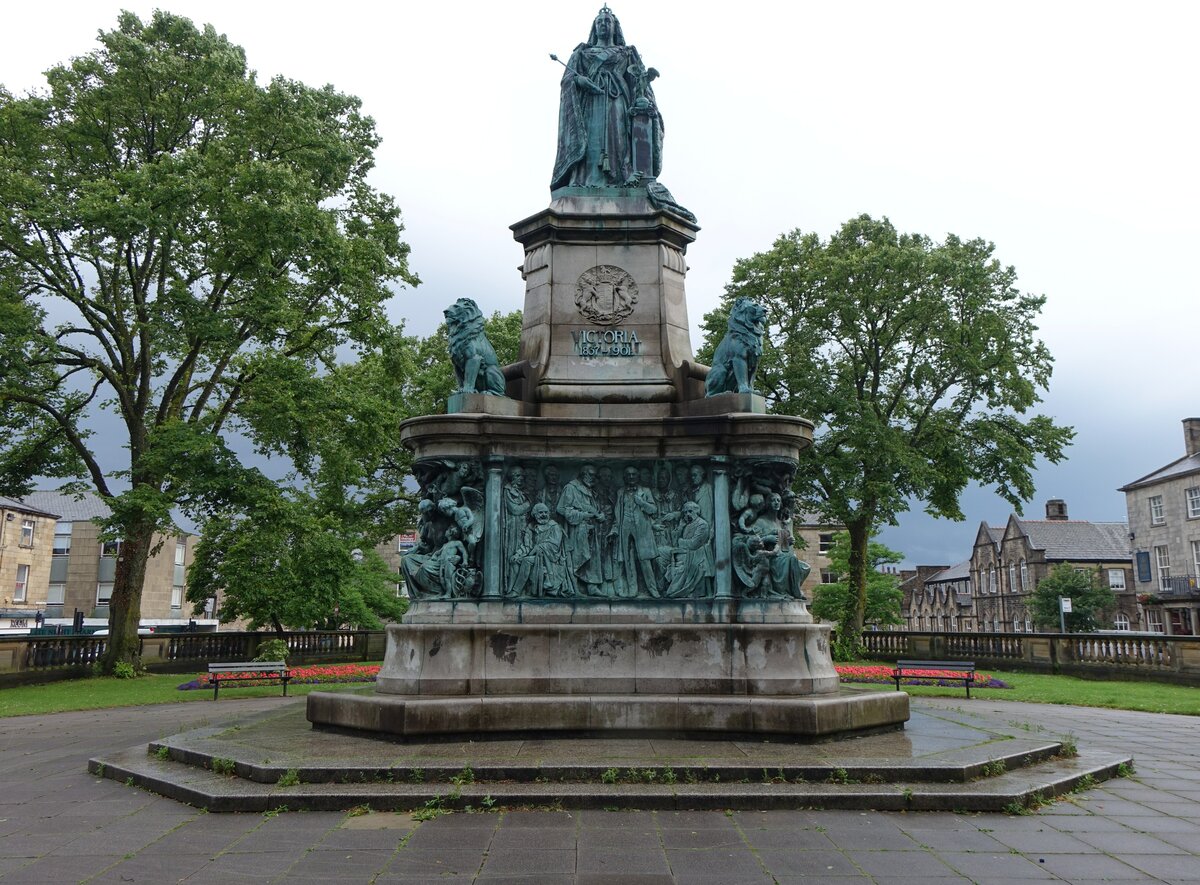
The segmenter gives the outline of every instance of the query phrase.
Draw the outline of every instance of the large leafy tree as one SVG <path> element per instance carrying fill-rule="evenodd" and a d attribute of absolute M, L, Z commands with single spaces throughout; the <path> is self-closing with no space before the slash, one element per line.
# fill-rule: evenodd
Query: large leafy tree
<path fill-rule="evenodd" d="M 1072 612 L 1063 615 L 1068 632 L 1089 632 L 1098 629 L 1102 617 L 1116 608 L 1116 597 L 1112 590 L 1102 582 L 1100 570 L 1091 568 L 1077 570 L 1069 564 L 1059 563 L 1038 584 L 1030 598 L 1030 607 L 1034 622 L 1039 629 L 1053 631 L 1060 629 L 1060 598 L 1072 599 Z"/>
<path fill-rule="evenodd" d="M 248 482 L 222 506 L 211 510 L 202 527 L 202 539 L 189 574 L 188 597 L 198 608 L 220 591 L 222 619 L 246 618 L 254 627 L 305 628 L 343 623 L 376 627 L 381 619 L 396 619 L 405 609 L 394 593 L 398 578 L 372 551 L 376 545 L 413 526 L 415 495 L 410 483 L 411 455 L 396 443 L 396 428 L 405 417 L 442 412 L 455 384 L 444 325 L 424 339 L 396 333 L 387 345 L 356 360 L 270 388 L 279 395 L 258 397 L 243 408 L 254 420 L 260 445 L 287 456 L 296 469 L 285 483 Z M 516 360 L 521 313 L 496 314 L 485 321 L 485 331 L 502 361 Z"/>
<path fill-rule="evenodd" d="M 839 532 L 834 535 L 833 544 L 829 551 L 830 569 L 838 578 L 832 583 L 818 585 L 813 589 L 812 613 L 818 618 L 838 624 L 838 641 L 833 653 L 841 660 L 855 657 L 857 641 L 848 645 L 842 641 L 842 621 L 853 613 L 855 590 L 849 582 L 849 564 L 851 553 L 849 532 Z M 884 567 L 902 562 L 904 555 L 879 542 L 869 541 L 867 554 L 866 601 L 864 612 L 864 623 L 880 626 L 898 625 L 902 623 L 901 612 L 903 593 L 898 575 L 885 571 Z"/>
<path fill-rule="evenodd" d="M 756 382 L 774 412 L 809 417 L 816 425 L 814 444 L 801 461 L 795 490 L 805 506 L 847 527 L 850 541 L 848 572 L 851 611 L 841 621 L 847 634 L 860 635 L 867 605 L 868 539 L 883 524 L 893 523 L 915 498 L 933 515 L 961 520 L 960 495 L 971 481 L 987 485 L 1017 508 L 1034 493 L 1032 470 L 1039 455 L 1057 463 L 1074 432 L 1032 412 L 1050 378 L 1053 358 L 1036 336 L 1036 319 L 1045 298 L 1018 292 L 1015 270 L 996 261 L 992 243 L 949 236 L 940 244 L 918 234 L 900 234 L 890 222 L 863 216 L 848 221 L 828 240 L 798 230 L 780 237 L 770 250 L 737 262 L 721 308 L 705 316 L 706 341 L 699 357 L 710 355 L 723 333 L 732 299 L 748 296 L 768 308 L 770 328 Z"/>
<path fill-rule="evenodd" d="M 395 334 L 381 309 L 395 282 L 418 282 L 409 270 L 398 209 L 367 181 L 378 139 L 357 98 L 279 78 L 261 85 L 247 69 L 243 51 L 210 27 L 198 28 L 186 19 L 158 11 L 148 23 L 124 12 L 115 30 L 99 34 L 99 48 L 47 72 L 48 90 L 17 98 L 0 88 L 0 432 L 0 492 L 21 495 L 35 475 L 79 478 L 92 485 L 113 511 L 105 530 L 123 540 L 111 603 L 108 666 L 136 658 L 141 591 L 155 533 L 170 526 L 172 508 L 257 489 L 260 476 L 244 467 L 225 443 L 231 434 L 245 433 L 268 453 L 285 436 L 272 403 L 299 401 L 348 346 L 370 353 L 391 343 Z M 89 421 L 98 408 L 119 418 L 123 438 L 92 436 Z"/>

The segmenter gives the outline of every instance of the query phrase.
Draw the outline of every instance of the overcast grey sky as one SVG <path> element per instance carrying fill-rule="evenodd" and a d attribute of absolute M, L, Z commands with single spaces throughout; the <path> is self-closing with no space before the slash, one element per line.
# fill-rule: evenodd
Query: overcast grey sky
<path fill-rule="evenodd" d="M 942 238 L 947 232 L 993 241 L 1000 261 L 1016 266 L 1022 289 L 1048 296 L 1040 332 L 1056 358 L 1056 372 L 1043 411 L 1079 430 L 1068 463 L 1039 469 L 1037 494 L 1025 515 L 1040 517 L 1046 497 L 1065 497 L 1073 519 L 1125 520 L 1124 499 L 1114 489 L 1184 454 L 1180 418 L 1200 413 L 1196 392 L 1198 143 L 1197 113 L 1199 6 L 1181 3 L 953 2 L 768 3 L 751 0 L 711 7 L 685 2 L 614 2 L 626 37 L 662 75 L 654 86 L 666 123 L 663 181 L 704 228 L 689 252 L 689 306 L 695 345 L 700 317 L 715 305 L 736 259 L 768 248 L 780 233 L 796 228 L 828 235 L 859 212 L 889 217 L 900 229 Z M 415 333 L 431 332 L 445 303 L 470 295 L 488 312 L 522 306 L 521 253 L 507 226 L 545 207 L 554 152 L 560 69 L 547 54 L 566 56 L 587 35 L 597 2 L 429 3 L 192 2 L 47 2 L 7 6 L 0 46 L 0 83 L 18 93 L 40 86 L 45 68 L 91 50 L 98 30 L 112 28 L 121 7 L 147 16 L 156 5 L 210 24 L 242 46 L 261 79 L 278 74 L 359 95 L 383 138 L 374 181 L 402 206 L 420 288 L 397 293 L 391 312 Z M 966 523 L 935 521 L 916 510 L 882 536 L 913 564 L 965 560 L 980 520 L 1002 525 L 1010 508 L 990 492 L 975 489 L 965 497 Z"/>

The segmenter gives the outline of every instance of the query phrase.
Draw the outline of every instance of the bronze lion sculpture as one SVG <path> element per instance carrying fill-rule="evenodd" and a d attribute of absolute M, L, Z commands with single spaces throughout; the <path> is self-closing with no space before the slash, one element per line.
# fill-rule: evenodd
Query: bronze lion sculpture
<path fill-rule="evenodd" d="M 505 379 L 496 354 L 484 332 L 484 318 L 477 304 L 470 298 L 461 298 L 443 312 L 447 320 L 449 351 L 457 382 L 456 393 L 475 393 L 497 395 L 505 395 Z"/>
<path fill-rule="evenodd" d="M 750 299 L 742 297 L 736 300 L 729 314 L 726 334 L 716 349 L 713 364 L 705 381 L 706 397 L 729 392 L 748 394 L 754 393 L 753 380 L 763 348 L 762 343 L 766 322 L 766 309 Z"/>

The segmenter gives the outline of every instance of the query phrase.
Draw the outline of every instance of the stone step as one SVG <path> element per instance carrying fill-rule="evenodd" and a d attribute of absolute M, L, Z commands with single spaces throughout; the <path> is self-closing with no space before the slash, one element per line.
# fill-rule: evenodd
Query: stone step
<path fill-rule="evenodd" d="M 663 759 L 622 759 L 615 767 L 610 761 L 566 764 L 541 761 L 489 760 L 481 756 L 470 761 L 471 777 L 479 782 L 600 782 L 613 771 L 618 782 L 733 783 L 744 781 L 835 782 L 871 784 L 903 782 L 967 783 L 1000 771 L 1010 771 L 1052 759 L 1062 752 L 1062 742 L 1048 739 L 996 741 L 985 750 L 977 747 L 926 758 L 867 760 L 846 757 L 833 764 L 749 764 L 744 762 L 708 760 L 704 764 L 664 763 Z M 256 749 L 228 741 L 206 740 L 197 731 L 151 742 L 147 751 L 186 765 L 209 769 L 232 763 L 236 777 L 274 786 L 291 770 L 305 783 L 450 783 L 464 772 L 463 760 L 385 766 L 366 764 L 361 760 L 276 758 L 266 763 Z"/>
<path fill-rule="evenodd" d="M 363 805 L 378 811 L 402 811 L 418 809 L 473 810 L 508 807 L 549 807 L 569 809 L 748 810 L 808 808 L 983 812 L 1016 811 L 1070 791 L 1080 784 L 1102 781 L 1116 775 L 1121 764 L 1132 764 L 1130 757 L 1084 750 L 1076 757 L 1047 759 L 1006 773 L 965 783 L 934 783 L 916 780 L 884 783 L 722 781 L 702 783 L 634 783 L 485 781 L 476 773 L 472 783 L 303 783 L 286 787 L 218 773 L 204 768 L 152 756 L 141 746 L 89 761 L 89 772 L 134 785 L 212 812 L 264 812 L 274 810 L 346 810 Z"/>

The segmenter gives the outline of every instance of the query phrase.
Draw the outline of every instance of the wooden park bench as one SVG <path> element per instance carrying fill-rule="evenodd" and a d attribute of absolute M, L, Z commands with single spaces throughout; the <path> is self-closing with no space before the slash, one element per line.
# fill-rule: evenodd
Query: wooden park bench
<path fill-rule="evenodd" d="M 208 673 L 214 689 L 214 702 L 218 697 L 219 687 L 222 682 L 235 685 L 240 682 L 246 683 L 260 679 L 280 681 L 283 687 L 283 696 L 287 697 L 287 686 L 292 674 L 284 661 L 276 662 L 228 663 L 212 663 L 208 665 Z M 255 680 L 247 679 L 245 674 L 255 674 Z"/>
<path fill-rule="evenodd" d="M 896 683 L 896 690 L 900 691 L 900 680 L 906 676 L 926 676 L 930 678 L 961 680 L 966 691 L 966 696 L 970 699 L 970 687 L 974 680 L 976 667 L 974 662 L 952 661 L 898 660 L 892 673 Z M 921 671 L 933 671 L 937 676 L 931 676 Z"/>

